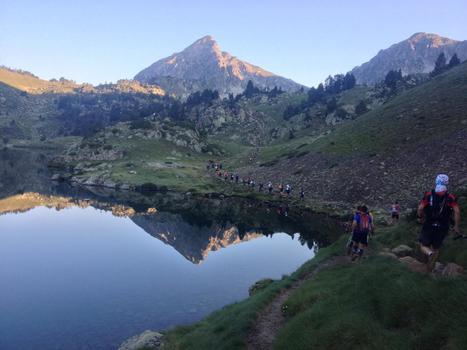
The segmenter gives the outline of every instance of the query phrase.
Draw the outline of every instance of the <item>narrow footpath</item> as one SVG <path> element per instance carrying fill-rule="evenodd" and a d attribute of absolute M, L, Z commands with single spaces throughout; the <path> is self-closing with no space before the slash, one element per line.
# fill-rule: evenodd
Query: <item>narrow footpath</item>
<path fill-rule="evenodd" d="M 319 271 L 339 265 L 350 263 L 348 257 L 344 256 L 335 256 L 321 263 L 303 278 L 295 282 L 290 288 L 282 290 L 273 300 L 270 304 L 265 307 L 260 313 L 256 321 L 247 338 L 247 350 L 268 350 L 273 349 L 274 343 L 277 336 L 285 322 L 285 318 L 282 311 L 282 306 L 293 292 L 316 275 Z"/>

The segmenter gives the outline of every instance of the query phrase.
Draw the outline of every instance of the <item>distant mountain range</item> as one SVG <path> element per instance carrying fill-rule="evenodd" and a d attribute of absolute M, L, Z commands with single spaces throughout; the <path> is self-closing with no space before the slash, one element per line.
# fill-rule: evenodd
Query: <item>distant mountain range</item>
<path fill-rule="evenodd" d="M 241 60 L 221 50 L 217 42 L 210 36 L 204 36 L 182 51 L 154 63 L 137 74 L 133 80 L 121 80 L 115 84 L 93 86 L 89 84 L 78 84 L 70 80 L 64 79 L 43 80 L 28 72 L 0 66 L 0 82 L 32 94 L 84 92 L 103 93 L 119 92 L 140 93 L 160 95 L 169 94 L 178 97 L 185 97 L 194 92 L 206 89 L 217 90 L 223 97 L 230 93 L 235 95 L 243 92 L 250 79 L 257 87 L 270 89 L 277 87 L 285 91 L 294 91 L 300 89 L 302 85 Z M 467 60 L 467 41 L 459 41 L 427 33 L 416 33 L 409 38 L 381 51 L 369 61 L 352 69 L 358 84 L 372 85 L 383 80 L 389 71 L 401 69 L 403 75 L 429 72 L 433 70 L 435 61 L 440 53 L 444 52 L 448 61 L 456 53 L 461 61 Z"/>
<path fill-rule="evenodd" d="M 160 60 L 138 73 L 134 79 L 142 83 L 155 84 L 160 86 L 170 94 L 185 96 L 192 92 L 207 89 L 218 90 L 221 95 L 225 95 L 229 93 L 237 94 L 243 92 L 249 80 L 253 82 L 255 86 L 262 88 L 271 88 L 277 87 L 287 91 L 292 91 L 300 89 L 301 85 L 289 79 L 284 78 L 239 59 L 221 50 L 216 41 L 210 36 L 204 36 L 182 51 Z"/>
<path fill-rule="evenodd" d="M 8 68 L 0 65 L 0 82 L 19 90 L 32 94 L 55 93 L 60 94 L 85 92 L 86 93 L 137 93 L 159 95 L 165 95 L 164 90 L 155 85 L 142 84 L 133 80 L 120 80 L 113 84 L 103 84 L 95 86 L 86 83 L 80 84 L 64 78 L 47 80 L 41 79 L 33 74 L 26 71 Z"/>
<path fill-rule="evenodd" d="M 378 54 L 369 61 L 361 65 L 356 67 L 351 71 L 356 78 L 358 84 L 367 84 L 371 85 L 383 80 L 389 71 L 401 69 L 403 75 L 422 73 L 427 73 L 432 71 L 436 60 L 440 53 L 444 52 L 448 61 L 456 53 L 461 61 L 467 60 L 467 41 L 457 41 L 434 34 L 426 33 L 416 33 L 409 38 L 393 45 L 386 49 L 379 51 Z"/>

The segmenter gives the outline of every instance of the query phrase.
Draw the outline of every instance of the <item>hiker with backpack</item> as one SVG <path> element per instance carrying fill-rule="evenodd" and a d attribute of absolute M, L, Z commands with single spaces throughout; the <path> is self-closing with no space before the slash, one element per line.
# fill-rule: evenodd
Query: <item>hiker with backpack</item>
<path fill-rule="evenodd" d="M 421 252 L 427 257 L 427 271 L 433 271 L 436 261 L 439 255 L 439 251 L 445 238 L 448 233 L 450 224 L 452 217 L 454 220 L 454 225 L 453 229 L 456 234 L 460 235 L 459 227 L 460 221 L 460 210 L 455 195 L 447 192 L 447 186 L 449 183 L 449 177 L 444 174 L 439 174 L 435 180 L 435 188 L 425 193 L 418 207 L 417 214 L 418 221 L 423 224 L 419 239 Z"/>
<path fill-rule="evenodd" d="M 397 200 L 391 206 L 391 223 L 392 225 L 396 223 L 399 219 L 400 213 L 400 206 Z"/>
<path fill-rule="evenodd" d="M 269 181 L 267 186 L 268 188 L 268 193 L 271 194 L 272 194 L 273 188 L 272 182 L 270 181 Z"/>
<path fill-rule="evenodd" d="M 361 207 L 359 204 L 356 208 L 355 212 L 352 213 L 348 221 L 344 223 L 345 233 L 346 235 L 350 234 L 346 243 L 346 247 L 347 255 L 351 256 L 354 243 L 352 239 L 353 238 L 352 225 L 356 214 L 361 212 Z"/>
<path fill-rule="evenodd" d="M 291 192 L 292 189 L 290 184 L 287 184 L 285 188 L 285 192 L 286 192 L 288 198 L 290 196 Z"/>
<path fill-rule="evenodd" d="M 372 216 L 369 213 L 368 208 L 363 204 L 355 214 L 353 219 L 351 228 L 352 232 L 352 241 L 351 260 L 354 261 L 358 260 L 363 256 L 364 250 L 368 245 L 368 235 L 372 233 L 374 229 Z"/>
<path fill-rule="evenodd" d="M 281 182 L 278 186 L 278 191 L 281 196 L 282 196 L 284 188 L 283 184 Z"/>

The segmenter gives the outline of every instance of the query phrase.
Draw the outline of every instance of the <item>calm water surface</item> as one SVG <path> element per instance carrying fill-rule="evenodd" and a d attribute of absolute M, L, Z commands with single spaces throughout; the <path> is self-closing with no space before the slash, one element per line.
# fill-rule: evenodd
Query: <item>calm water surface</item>
<path fill-rule="evenodd" d="M 215 309 L 247 297 L 249 286 L 261 278 L 277 278 L 290 273 L 313 256 L 313 244 L 323 245 L 331 242 L 330 232 L 337 231 L 335 221 L 312 213 L 304 214 L 291 208 L 289 218 L 278 215 L 274 206 L 244 200 L 195 198 L 178 194 L 143 194 L 110 191 L 94 188 L 81 189 L 51 182 L 46 155 L 28 151 L 9 150 L 0 152 L 0 350 L 99 349 L 115 349 L 126 339 L 147 329 L 161 330 L 199 320 Z"/>
<path fill-rule="evenodd" d="M 112 213 L 90 207 L 85 208 L 73 207 L 61 210 L 37 207 L 24 213 L 0 215 L 0 349 L 114 349 L 128 337 L 148 329 L 161 329 L 198 320 L 212 311 L 227 304 L 247 297 L 249 285 L 262 278 L 278 278 L 293 271 L 305 261 L 313 256 L 312 250 L 298 241 L 298 236 L 279 233 L 269 237 L 248 233 L 242 242 L 230 244 L 216 251 L 205 252 L 209 243 L 200 244 L 195 238 L 190 248 L 189 225 L 158 214 L 136 219 L 112 216 Z M 239 240 L 233 228 L 222 232 L 213 230 L 216 239 Z M 152 237 L 133 221 L 146 220 L 146 227 L 153 227 Z M 175 247 L 165 242 L 170 235 Z M 177 247 L 177 241 L 184 241 Z M 194 231 L 201 229 L 191 226 Z"/>

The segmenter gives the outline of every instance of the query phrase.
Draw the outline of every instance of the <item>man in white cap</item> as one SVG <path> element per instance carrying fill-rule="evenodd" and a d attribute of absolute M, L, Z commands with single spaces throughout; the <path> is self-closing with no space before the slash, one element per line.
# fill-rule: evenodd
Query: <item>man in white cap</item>
<path fill-rule="evenodd" d="M 447 192 L 447 186 L 449 183 L 449 177 L 444 174 L 440 174 L 436 177 L 435 184 L 435 188 L 430 191 L 425 193 L 423 198 L 420 203 L 417 212 L 417 216 L 420 222 L 423 222 L 423 227 L 419 239 L 421 246 L 421 250 L 428 258 L 427 269 L 432 272 L 439 254 L 439 250 L 444 239 L 448 235 L 450 221 L 453 215 L 454 219 L 454 230 L 459 236 L 460 210 L 455 196 Z"/>

